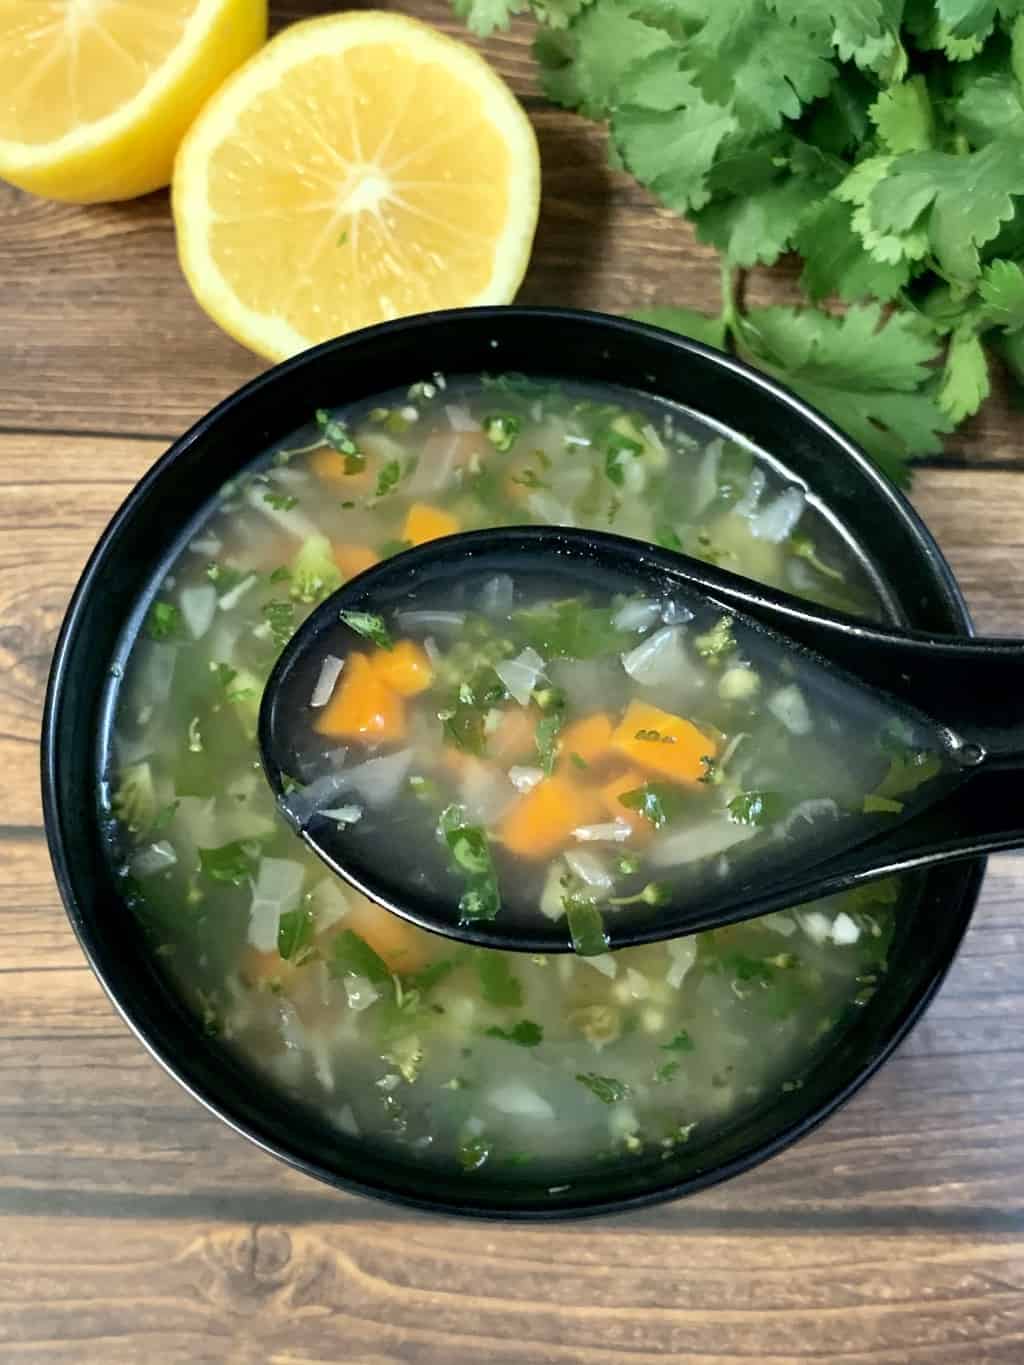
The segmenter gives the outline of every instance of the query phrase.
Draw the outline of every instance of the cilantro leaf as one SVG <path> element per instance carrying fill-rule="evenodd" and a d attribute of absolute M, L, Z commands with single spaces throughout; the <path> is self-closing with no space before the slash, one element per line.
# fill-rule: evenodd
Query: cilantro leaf
<path fill-rule="evenodd" d="M 668 206 L 682 213 L 702 207 L 711 197 L 705 180 L 722 141 L 737 127 L 736 119 L 726 106 L 708 101 L 688 74 L 682 70 L 678 53 L 664 49 L 631 68 L 622 94 L 623 102 L 613 111 L 611 125 L 615 146 L 624 166 L 631 171 Z"/>
<path fill-rule="evenodd" d="M 810 180 L 791 175 L 761 190 L 735 196 L 706 205 L 695 217 L 699 239 L 718 247 L 732 264 L 745 269 L 759 264 L 772 265 L 789 248 L 806 217 L 818 207 L 821 197 L 820 188 Z"/>
<path fill-rule="evenodd" d="M 337 977 L 350 976 L 361 976 L 378 985 L 390 979 L 391 974 L 387 965 L 366 940 L 352 930 L 343 929 L 333 940 L 333 957 L 328 965 L 332 975 Z"/>
<path fill-rule="evenodd" d="M 628 1084 L 615 1078 L 602 1076 L 595 1073 L 578 1073 L 575 1078 L 580 1083 L 584 1085 L 597 1099 L 606 1104 L 611 1104 L 623 1101 L 630 1095 L 631 1091 Z"/>
<path fill-rule="evenodd" d="M 353 631 L 376 644 L 381 648 L 388 650 L 393 649 L 393 640 L 382 618 L 373 613 L 344 610 L 339 613 L 339 619 Z"/>
<path fill-rule="evenodd" d="M 541 30 L 535 42 L 534 52 L 541 69 L 541 84 L 544 94 L 556 103 L 573 108 L 593 119 L 604 119 L 618 101 L 618 85 L 625 73 L 655 51 L 673 46 L 671 37 L 644 22 L 635 15 L 635 0 L 601 0 L 584 9 L 568 31 L 553 33 Z"/>
<path fill-rule="evenodd" d="M 968 85 L 959 96 L 953 107 L 953 114 L 957 128 L 964 134 L 975 148 L 1004 137 L 1024 138 L 1024 105 L 1019 84 L 1010 72 L 982 76 Z"/>
<path fill-rule="evenodd" d="M 941 151 L 912 152 L 893 158 L 883 179 L 871 190 L 868 207 L 871 226 L 882 232 L 900 234 L 922 227 L 939 265 L 954 279 L 971 281 L 979 274 L 978 248 L 998 234 L 1001 225 L 1014 214 L 1014 196 L 1024 193 L 1024 142 L 1005 137 L 964 156 Z"/>
<path fill-rule="evenodd" d="M 690 1035 L 685 1029 L 680 1029 L 669 1042 L 661 1045 L 661 1050 L 672 1052 L 688 1053 L 695 1050 L 695 1045 Z"/>
<path fill-rule="evenodd" d="M 895 311 L 883 323 L 878 305 L 852 306 L 841 319 L 813 310 L 798 310 L 780 307 L 751 310 L 741 322 L 742 347 L 758 364 L 781 379 L 859 442 L 897 483 L 906 481 L 906 460 L 940 449 L 939 434 L 949 430 L 951 425 L 925 387 L 931 375 L 927 364 L 936 357 L 937 343 L 914 313 Z"/>
<path fill-rule="evenodd" d="M 465 808 L 452 803 L 441 814 L 437 829 L 448 848 L 455 870 L 467 881 L 467 889 L 459 900 L 460 921 L 493 920 L 501 909 L 501 899 L 487 833 L 482 827 L 465 824 Z"/>
<path fill-rule="evenodd" d="M 146 620 L 146 631 L 151 639 L 160 641 L 182 635 L 184 622 L 180 609 L 173 604 L 163 601 L 155 601 L 151 607 Z"/>
<path fill-rule="evenodd" d="M 736 796 L 728 804 L 728 812 L 733 821 L 742 825 L 763 828 L 773 823 L 781 817 L 784 809 L 784 799 L 778 792 L 762 791 L 749 791 Z"/>
<path fill-rule="evenodd" d="M 1024 271 L 1018 263 L 1013 261 L 997 260 L 985 267 L 978 289 L 983 305 L 983 317 L 986 324 L 1001 326 L 1007 332 L 1013 332 L 1024 326 Z"/>
<path fill-rule="evenodd" d="M 297 960 L 312 944 L 315 932 L 314 918 L 311 911 L 302 908 L 285 912 L 280 916 L 278 934 L 278 953 L 283 960 Z"/>
<path fill-rule="evenodd" d="M 543 1027 L 533 1021 L 524 1019 L 520 1021 L 508 1030 L 495 1026 L 488 1027 L 485 1031 L 486 1036 L 498 1038 L 523 1047 L 533 1047 L 539 1045 L 543 1038 Z"/>
<path fill-rule="evenodd" d="M 455 14 L 466 22 L 471 32 L 482 38 L 488 37 L 496 30 L 508 30 L 513 17 L 523 12 L 526 7 L 525 0 L 453 0 L 453 7 Z"/>
<path fill-rule="evenodd" d="M 960 324 L 953 334 L 948 348 L 938 400 L 939 405 L 954 424 L 975 413 L 989 393 L 990 387 L 987 358 L 974 326 L 968 321 Z"/>
<path fill-rule="evenodd" d="M 803 256 L 804 266 L 800 281 L 802 288 L 815 301 L 834 294 L 848 303 L 869 297 L 886 300 L 896 297 L 909 281 L 910 265 L 906 260 L 882 263 L 869 253 L 862 238 L 852 227 L 850 207 L 834 198 L 827 198 L 803 218 L 791 244 Z"/>
<path fill-rule="evenodd" d="M 926 150 L 932 147 L 935 129 L 932 105 L 924 78 L 918 75 L 900 84 L 894 85 L 881 93 L 870 108 L 869 115 L 878 130 L 879 139 L 888 152 L 895 154 Z"/>
<path fill-rule="evenodd" d="M 200 870 L 202 874 L 216 881 L 238 886 L 248 879 L 260 855 L 260 845 L 252 841 L 235 841 L 218 847 L 199 849 Z"/>

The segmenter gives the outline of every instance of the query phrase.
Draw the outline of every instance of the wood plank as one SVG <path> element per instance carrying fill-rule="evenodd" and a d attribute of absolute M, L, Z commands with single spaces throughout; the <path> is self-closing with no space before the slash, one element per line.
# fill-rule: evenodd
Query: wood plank
<path fill-rule="evenodd" d="M 1016 909 L 1024 893 L 1024 861 L 995 858 L 971 932 L 944 988 L 908 1042 L 860 1095 L 817 1133 L 755 1172 L 684 1202 L 574 1226 L 457 1225 L 325 1191 L 234 1136 L 167 1078 L 129 1034 L 83 963 L 56 898 L 40 839 L 7 840 L 0 894 L 0 959 L 5 965 L 0 1051 L 0 1359 L 107 1364 L 138 1361 L 418 1362 L 422 1365 L 530 1365 L 534 1362 L 830 1362 L 834 1365 L 956 1365 L 1019 1361 L 1024 1340 L 1024 1078 L 1024 932 Z"/>
<path fill-rule="evenodd" d="M 220 399 L 264 368 L 263 363 L 219 331 L 194 304 L 178 268 L 166 192 L 129 203 L 81 208 L 36 200 L 0 183 L 0 268 L 4 301 L 0 316 L 0 428 L 178 435 Z M 519 296 L 522 302 L 582 306 L 620 314 L 656 303 L 717 309 L 719 278 L 716 254 L 696 243 L 691 229 L 622 173 L 608 170 L 605 130 L 540 100 L 530 51 L 532 25 L 518 20 L 510 33 L 477 44 L 527 103 L 539 137 L 543 169 L 543 207 L 532 264 Z M 974 460 L 1023 461 L 1015 415 L 1017 400 L 997 378 L 997 392 L 981 416 L 959 430 L 949 448 Z M 771 271 L 752 271 L 745 293 L 751 304 L 797 302 L 796 265 L 790 261 Z M 415 7 L 417 14 L 465 39 L 466 29 L 453 19 L 446 0 L 426 0 Z M 274 7 L 277 25 L 324 10 L 318 0 L 295 0 Z M 382 8 L 406 8 L 392 1 Z"/>

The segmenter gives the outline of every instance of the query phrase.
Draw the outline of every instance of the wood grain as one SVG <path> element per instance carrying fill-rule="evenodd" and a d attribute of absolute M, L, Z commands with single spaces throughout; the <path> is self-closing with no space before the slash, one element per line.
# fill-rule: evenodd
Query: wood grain
<path fill-rule="evenodd" d="M 819 1132 L 759 1170 L 692 1200 L 623 1217 L 538 1229 L 427 1218 L 320 1188 L 235 1137 L 167 1078 L 128 1031 L 86 966 L 56 896 L 40 826 L 37 768 L 40 706 L 52 643 L 74 582 L 105 521 L 170 438 L 261 367 L 195 309 L 177 269 L 165 194 L 120 206 L 78 209 L 32 200 L 0 185 L 0 794 L 0 1361 L 81 1365 L 617 1365 L 1020 1365 L 1024 1352 L 1024 859 L 994 858 L 972 929 L 942 991 L 913 1035 L 866 1089 Z M 607 170 L 603 131 L 543 104 L 535 85 L 526 23 L 482 46 L 525 100 L 540 137 L 546 185 L 536 252 L 521 298 L 624 311 L 656 301 L 712 306 L 718 279 L 713 257 L 626 177 Z M 1004 388 L 980 421 L 961 431 L 946 458 L 919 472 L 913 496 L 954 566 L 982 630 L 1024 631 L 1024 461 L 1014 400 Z M 794 271 L 757 272 L 747 285 L 754 302 L 795 301 Z M 333 8 L 333 0 L 288 0 L 273 7 L 275 25 Z M 454 31 L 444 0 L 418 0 L 416 12 Z"/>

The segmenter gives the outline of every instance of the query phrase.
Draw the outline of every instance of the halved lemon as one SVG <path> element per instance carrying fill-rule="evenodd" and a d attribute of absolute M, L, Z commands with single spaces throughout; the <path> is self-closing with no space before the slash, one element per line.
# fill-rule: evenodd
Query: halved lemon
<path fill-rule="evenodd" d="M 45 0 L 0 0 L 0 177 L 40 195 L 79 203 L 131 198 L 168 184 L 178 143 L 202 104 L 229 74 L 265 42 L 268 0 Z"/>
<path fill-rule="evenodd" d="M 472 49 L 417 20 L 369 10 L 313 19 L 288 28 L 226 82 L 205 107 L 181 145 L 173 178 L 173 208 L 182 268 L 201 307 L 229 333 L 264 357 L 282 359 L 329 337 L 379 321 L 446 307 L 510 302 L 526 270 L 540 201 L 536 139 L 525 113 L 506 85 Z"/>

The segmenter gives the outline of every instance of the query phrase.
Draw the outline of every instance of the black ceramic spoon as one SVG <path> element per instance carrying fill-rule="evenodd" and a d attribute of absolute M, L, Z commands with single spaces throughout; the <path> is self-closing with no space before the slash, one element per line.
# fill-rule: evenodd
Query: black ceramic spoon
<path fill-rule="evenodd" d="M 603 913 L 605 941 L 611 949 L 720 926 L 826 896 L 886 875 L 1024 845 L 1024 640 L 936 637 L 863 624 L 676 553 L 618 536 L 581 530 L 528 527 L 478 531 L 449 537 L 394 556 L 348 582 L 314 611 L 285 649 L 269 680 L 261 707 L 259 736 L 264 766 L 279 802 L 301 837 L 332 869 L 385 908 L 430 930 L 478 944 L 533 953 L 571 951 L 574 946 L 567 919 L 549 920 L 530 908 L 504 904 L 494 919 L 459 919 L 459 879 L 424 866 L 422 838 L 406 837 L 401 818 L 388 813 L 386 794 L 378 817 L 373 792 L 357 824 L 345 824 L 346 803 L 361 799 L 347 778 L 358 758 L 298 750 L 296 736 L 311 734 L 311 700 L 326 656 L 367 645 L 341 622 L 341 612 L 371 613 L 389 620 L 395 611 L 458 606 L 499 575 L 509 575 L 525 601 L 589 594 L 598 603 L 624 592 L 722 612 L 798 658 L 801 680 L 829 690 L 836 706 L 853 715 L 898 717 L 922 746 L 941 757 L 941 772 L 904 799 L 902 810 L 816 822 L 813 839 L 776 840 L 767 854 L 753 853 L 731 876 L 713 876 L 709 858 L 700 877 L 684 869 L 662 905 L 637 901 L 630 909 Z M 396 775 L 382 768 L 370 780 L 377 793 Z M 586 951 L 602 949 L 590 933 Z"/>

